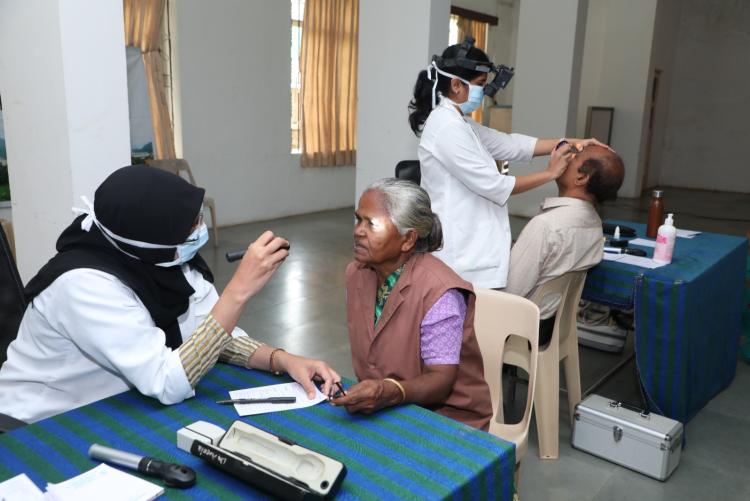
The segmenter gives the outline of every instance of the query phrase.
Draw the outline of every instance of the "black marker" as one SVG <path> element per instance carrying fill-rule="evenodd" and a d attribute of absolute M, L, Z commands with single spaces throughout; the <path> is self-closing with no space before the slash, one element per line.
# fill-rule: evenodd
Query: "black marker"
<path fill-rule="evenodd" d="M 639 249 L 616 247 L 608 247 L 604 246 L 604 252 L 610 254 L 625 254 L 643 257 L 646 257 L 647 255 L 646 251 Z"/>
<path fill-rule="evenodd" d="M 142 456 L 96 444 L 92 444 L 88 452 L 89 456 L 93 459 L 113 464 L 138 471 L 150 476 L 162 479 L 168 487 L 186 488 L 193 486 L 196 481 L 196 475 L 193 469 L 186 466 L 173 463 L 167 463 L 152 457 Z"/>

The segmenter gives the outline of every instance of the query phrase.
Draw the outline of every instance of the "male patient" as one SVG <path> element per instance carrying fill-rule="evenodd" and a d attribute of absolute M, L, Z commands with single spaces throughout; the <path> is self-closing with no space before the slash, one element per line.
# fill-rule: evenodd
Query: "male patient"
<path fill-rule="evenodd" d="M 601 261 L 603 252 L 602 222 L 593 205 L 615 198 L 624 178 L 624 166 L 621 158 L 613 151 L 605 147 L 590 145 L 577 153 L 566 170 L 557 180 L 559 197 L 545 199 L 542 205 L 542 212 L 528 222 L 511 250 L 508 279 L 505 292 L 531 298 L 539 286 L 568 272 L 588 269 Z M 561 299 L 558 295 L 554 297 L 545 297 L 540 306 L 540 324 L 539 343 L 542 347 L 550 341 L 554 325 L 554 314 Z"/>

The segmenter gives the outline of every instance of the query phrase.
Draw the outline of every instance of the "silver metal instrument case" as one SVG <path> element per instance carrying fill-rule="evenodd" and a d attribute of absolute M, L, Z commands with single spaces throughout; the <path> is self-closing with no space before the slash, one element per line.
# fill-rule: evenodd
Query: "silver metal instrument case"
<path fill-rule="evenodd" d="M 573 426 L 572 445 L 576 448 L 662 481 L 666 480 L 679 464 L 682 449 L 683 425 L 679 422 L 666 417 L 642 411 L 598 395 L 590 395 L 576 406 Z"/>

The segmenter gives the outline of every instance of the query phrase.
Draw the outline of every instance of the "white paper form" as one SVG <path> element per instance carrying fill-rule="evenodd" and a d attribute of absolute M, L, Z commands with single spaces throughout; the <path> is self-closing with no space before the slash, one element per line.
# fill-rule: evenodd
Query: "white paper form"
<path fill-rule="evenodd" d="M 619 261 L 623 258 L 624 258 L 625 254 L 622 254 L 605 252 L 603 254 L 603 260 L 608 261 Z"/>
<path fill-rule="evenodd" d="M 701 233 L 700 231 L 687 230 L 681 229 L 676 229 L 676 237 L 684 238 L 688 238 L 689 239 Z"/>
<path fill-rule="evenodd" d="M 655 240 L 649 240 L 641 238 L 636 238 L 628 242 L 630 243 L 628 244 L 654 248 L 656 244 Z M 689 230 L 684 230 L 676 229 L 676 237 L 691 239 L 702 232 Z"/>
<path fill-rule="evenodd" d="M 323 401 L 328 400 L 326 396 L 315 387 L 316 394 L 313 400 L 308 399 L 307 393 L 300 384 L 296 382 L 281 384 L 246 389 L 230 391 L 229 394 L 232 399 L 249 398 L 290 397 L 296 397 L 296 402 L 289 404 L 276 404 L 266 403 L 244 404 L 234 404 L 235 408 L 240 416 L 254 415 L 259 414 L 304 408 L 315 405 Z"/>
<path fill-rule="evenodd" d="M 666 265 L 666 263 L 657 263 L 652 260 L 652 258 L 647 257 L 635 256 L 627 254 L 620 254 L 608 253 L 604 252 L 603 260 L 610 261 L 616 261 L 622 263 L 636 266 L 649 269 L 655 269 Z"/>
<path fill-rule="evenodd" d="M 3 482 L 0 482 L 0 500 L 9 501 L 44 501 L 45 498 L 41 490 L 29 479 L 27 475 L 22 473 Z"/>
<path fill-rule="evenodd" d="M 61 483 L 47 485 L 46 499 L 58 501 L 149 501 L 155 499 L 164 493 L 164 488 L 160 486 L 102 463 L 98 466 L 88 471 Z"/>
<path fill-rule="evenodd" d="M 637 245 L 637 246 L 653 248 L 655 247 L 656 243 L 654 240 L 649 240 L 641 238 L 636 238 L 634 239 L 629 241 L 629 245 Z"/>
<path fill-rule="evenodd" d="M 644 268 L 653 269 L 661 267 L 666 265 L 668 263 L 658 263 L 654 262 L 652 258 L 646 257 L 636 256 L 625 254 L 619 262 L 636 266 Z"/>

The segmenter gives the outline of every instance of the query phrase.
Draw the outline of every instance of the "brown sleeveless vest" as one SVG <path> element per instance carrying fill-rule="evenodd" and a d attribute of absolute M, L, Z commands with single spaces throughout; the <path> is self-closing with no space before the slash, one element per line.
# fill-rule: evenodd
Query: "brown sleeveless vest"
<path fill-rule="evenodd" d="M 347 317 L 354 371 L 359 380 L 391 377 L 400 380 L 407 380 L 422 374 L 424 367 L 420 353 L 421 322 L 432 306 L 448 289 L 455 288 L 461 290 L 467 298 L 467 310 L 464 327 L 458 374 L 451 393 L 443 404 L 431 409 L 441 414 L 480 429 L 487 430 L 492 411 L 489 389 L 483 377 L 483 362 L 473 328 L 475 299 L 471 284 L 463 280 L 444 263 L 430 254 L 416 253 L 409 259 L 385 305 L 378 323 L 374 325 L 374 311 L 378 278 L 373 270 L 355 262 L 349 264 L 346 271 Z"/>

